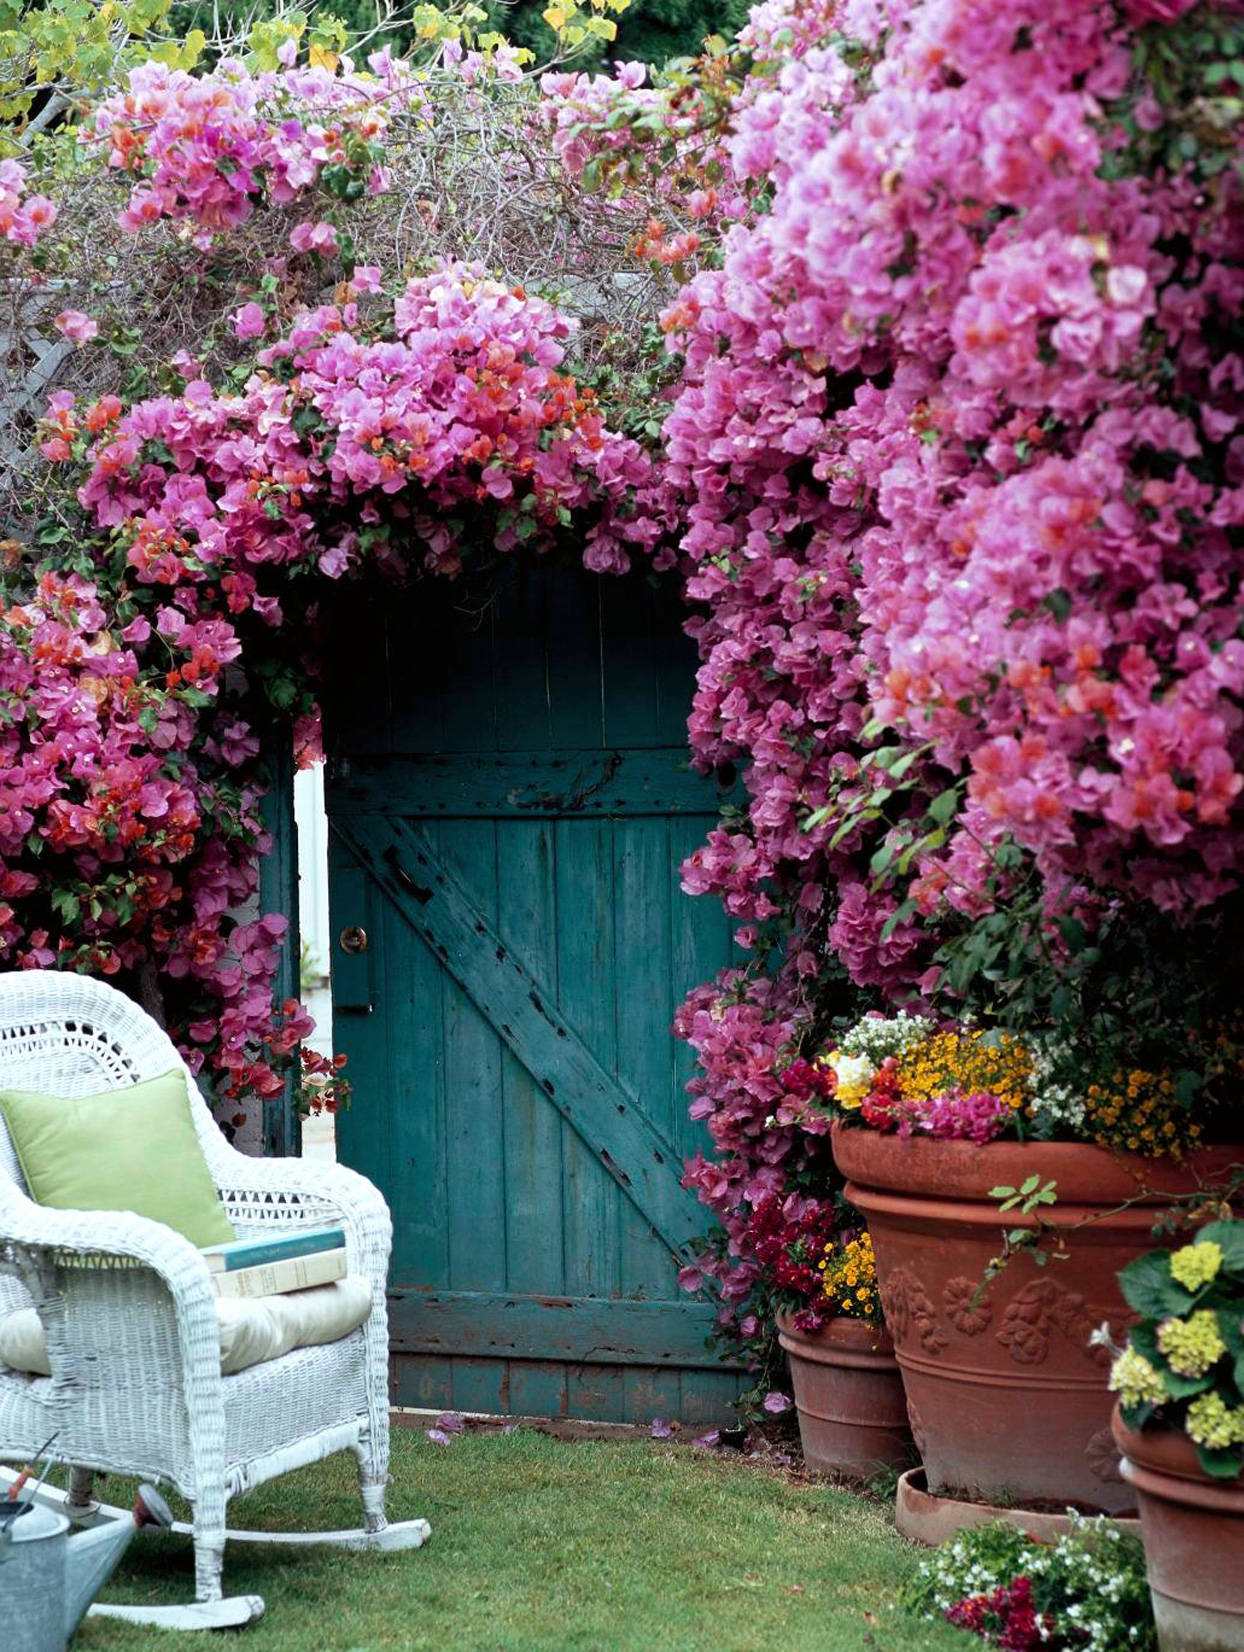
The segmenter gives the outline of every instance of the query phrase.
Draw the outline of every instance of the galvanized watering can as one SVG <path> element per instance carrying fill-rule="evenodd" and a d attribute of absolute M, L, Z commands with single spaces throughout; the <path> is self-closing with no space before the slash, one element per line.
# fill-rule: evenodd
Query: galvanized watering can
<path fill-rule="evenodd" d="M 169 1524 L 172 1517 L 159 1494 L 144 1485 L 134 1515 L 112 1520 L 72 1533 L 68 1517 L 37 1502 L 0 1502 L 0 1614 L 6 1652 L 63 1652 L 95 1596 L 116 1567 L 140 1523 Z"/>

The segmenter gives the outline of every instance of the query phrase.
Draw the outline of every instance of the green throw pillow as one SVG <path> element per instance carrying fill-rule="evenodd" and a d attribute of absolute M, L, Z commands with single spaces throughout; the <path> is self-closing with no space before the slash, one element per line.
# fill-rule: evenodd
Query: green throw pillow
<path fill-rule="evenodd" d="M 216 1189 L 194 1129 L 184 1072 L 177 1069 L 153 1079 L 85 1097 L 59 1098 L 28 1091 L 0 1090 L 0 1110 L 12 1140 L 32 1200 L 59 1209 L 129 1211 L 164 1223 L 200 1247 L 233 1240 L 236 1236 Z"/>

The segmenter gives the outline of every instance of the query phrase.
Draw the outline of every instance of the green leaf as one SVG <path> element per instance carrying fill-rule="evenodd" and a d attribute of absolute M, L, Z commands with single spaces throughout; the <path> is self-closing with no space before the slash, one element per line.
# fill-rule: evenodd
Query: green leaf
<path fill-rule="evenodd" d="M 906 875 L 914 856 L 925 853 L 931 848 L 937 846 L 932 843 L 932 834 L 927 837 L 922 837 L 906 845 L 898 859 L 897 869 L 900 875 Z"/>
<path fill-rule="evenodd" d="M 916 911 L 914 901 L 906 900 L 887 918 L 882 930 L 882 940 L 888 940 L 899 924 L 908 921 Z"/>
<path fill-rule="evenodd" d="M 1222 1268 L 1232 1271 L 1244 1271 L 1244 1221 L 1225 1220 L 1206 1225 L 1195 1234 L 1196 1242 L 1212 1242 L 1220 1246 L 1223 1256 Z"/>
<path fill-rule="evenodd" d="M 1154 1251 L 1135 1259 L 1120 1270 L 1118 1277 L 1121 1290 L 1129 1306 L 1141 1317 L 1159 1320 L 1187 1314 L 1195 1299 L 1171 1277 L 1168 1251 Z"/>
<path fill-rule="evenodd" d="M 1146 1402 L 1136 1407 L 1130 1407 L 1120 1406 L 1121 1415 L 1124 1422 L 1129 1429 L 1139 1432 L 1154 1414 L 1155 1407 L 1150 1402 Z"/>
<path fill-rule="evenodd" d="M 841 823 L 829 840 L 828 848 L 835 848 L 858 826 L 860 817 L 856 815 L 851 815 Z"/>
<path fill-rule="evenodd" d="M 62 889 L 53 890 L 51 898 L 51 905 L 66 924 L 74 924 L 80 916 L 81 906 L 79 898 L 70 891 Z"/>
<path fill-rule="evenodd" d="M 1172 1399 L 1186 1399 L 1207 1391 L 1214 1386 L 1214 1378 L 1208 1374 L 1198 1378 L 1188 1377 L 1167 1369 L 1162 1372 L 1165 1386 Z"/>
<path fill-rule="evenodd" d="M 1244 1467 L 1244 1448 L 1237 1446 L 1229 1448 L 1209 1448 L 1198 1444 L 1196 1450 L 1199 1463 L 1204 1472 L 1214 1478 L 1231 1479 L 1239 1476 Z"/>
<path fill-rule="evenodd" d="M 947 825 L 958 809 L 960 798 L 959 788 L 952 787 L 945 790 L 936 797 L 929 806 L 926 812 L 934 820 L 943 825 Z"/>
<path fill-rule="evenodd" d="M 879 878 L 887 869 L 894 857 L 896 846 L 893 842 L 886 841 L 875 851 L 870 860 L 870 871 Z M 900 870 L 904 869 L 900 865 Z"/>
<path fill-rule="evenodd" d="M 1233 1363 L 1232 1371 L 1234 1383 L 1239 1394 L 1244 1398 L 1244 1322 L 1239 1306 L 1228 1308 L 1218 1308 L 1217 1313 L 1218 1328 Z"/>
<path fill-rule="evenodd" d="M 1156 1367 L 1162 1368 L 1166 1362 L 1157 1347 L 1155 1326 L 1147 1323 L 1139 1323 L 1131 1327 L 1127 1334 L 1127 1340 L 1130 1347 L 1140 1354 Z"/>

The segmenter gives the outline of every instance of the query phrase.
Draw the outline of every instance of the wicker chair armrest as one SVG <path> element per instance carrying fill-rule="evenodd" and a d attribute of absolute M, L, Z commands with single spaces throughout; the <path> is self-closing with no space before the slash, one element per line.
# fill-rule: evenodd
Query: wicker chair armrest
<path fill-rule="evenodd" d="M 0 1199 L 0 1260 L 7 1261 L 31 1293 L 55 1361 L 58 1352 L 70 1367 L 87 1351 L 98 1358 L 98 1349 L 80 1350 L 74 1344 L 74 1277 L 79 1263 L 150 1270 L 160 1279 L 168 1294 L 168 1311 L 174 1316 L 180 1367 L 179 1380 L 189 1417 L 210 1419 L 223 1431 L 219 1325 L 210 1273 L 200 1251 L 186 1238 L 159 1222 L 127 1212 L 66 1210 L 39 1205 L 9 1185 Z M 147 1295 L 142 1313 L 159 1312 Z M 74 1380 L 69 1376 L 65 1385 L 71 1399 Z"/>
<path fill-rule="evenodd" d="M 187 1238 L 161 1223 L 128 1211 L 61 1209 L 36 1203 L 18 1189 L 8 1185 L 0 1202 L 0 1245 L 6 1242 L 70 1256 L 113 1258 L 147 1265 L 164 1279 L 173 1295 L 195 1296 L 197 1286 L 210 1306 L 212 1299 L 210 1275 L 201 1253 Z"/>
<path fill-rule="evenodd" d="M 383 1289 L 387 1276 L 392 1240 L 392 1219 L 385 1199 L 367 1178 L 343 1166 L 297 1158 L 254 1158 L 222 1144 L 222 1149 L 212 1153 L 211 1166 L 217 1187 L 235 1220 L 257 1225 L 287 1226 L 291 1196 L 319 1223 L 341 1226 L 345 1232 L 349 1267 L 377 1279 Z"/>

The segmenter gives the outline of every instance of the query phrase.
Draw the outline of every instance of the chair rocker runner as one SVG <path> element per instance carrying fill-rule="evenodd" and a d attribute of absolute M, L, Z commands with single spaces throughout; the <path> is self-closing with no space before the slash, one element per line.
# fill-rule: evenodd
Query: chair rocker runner
<path fill-rule="evenodd" d="M 175 1528 L 194 1536 L 196 1606 L 92 1609 L 178 1628 L 234 1626 L 263 1612 L 259 1597 L 222 1598 L 225 1539 L 276 1544 L 330 1543 L 346 1549 L 385 1551 L 420 1547 L 431 1533 L 426 1520 L 388 1524 L 383 1510 L 389 1457 L 387 1278 L 393 1226 L 385 1202 L 369 1181 L 342 1167 L 293 1159 L 258 1159 L 236 1152 L 220 1133 L 176 1047 L 154 1020 L 118 990 L 84 977 L 49 970 L 0 974 L 0 1088 L 82 1097 L 183 1069 L 195 1130 L 217 1190 L 240 1238 L 335 1224 L 345 1229 L 348 1270 L 372 1281 L 372 1313 L 357 1330 L 334 1342 L 304 1348 L 223 1376 L 215 1294 L 204 1258 L 188 1240 L 159 1223 L 127 1212 L 61 1210 L 28 1199 L 16 1154 L 0 1120 L 0 1318 L 33 1306 L 43 1328 L 51 1376 L 31 1376 L 0 1365 L 0 1461 L 24 1461 L 56 1431 L 58 1455 L 74 1467 L 68 1494 L 47 1494 L 72 1518 L 112 1517 L 117 1512 L 91 1504 L 95 1470 L 165 1481 L 192 1504 L 192 1522 Z M 227 1500 L 276 1476 L 345 1449 L 357 1456 L 364 1523 L 351 1530 L 290 1534 L 226 1530 Z"/>

